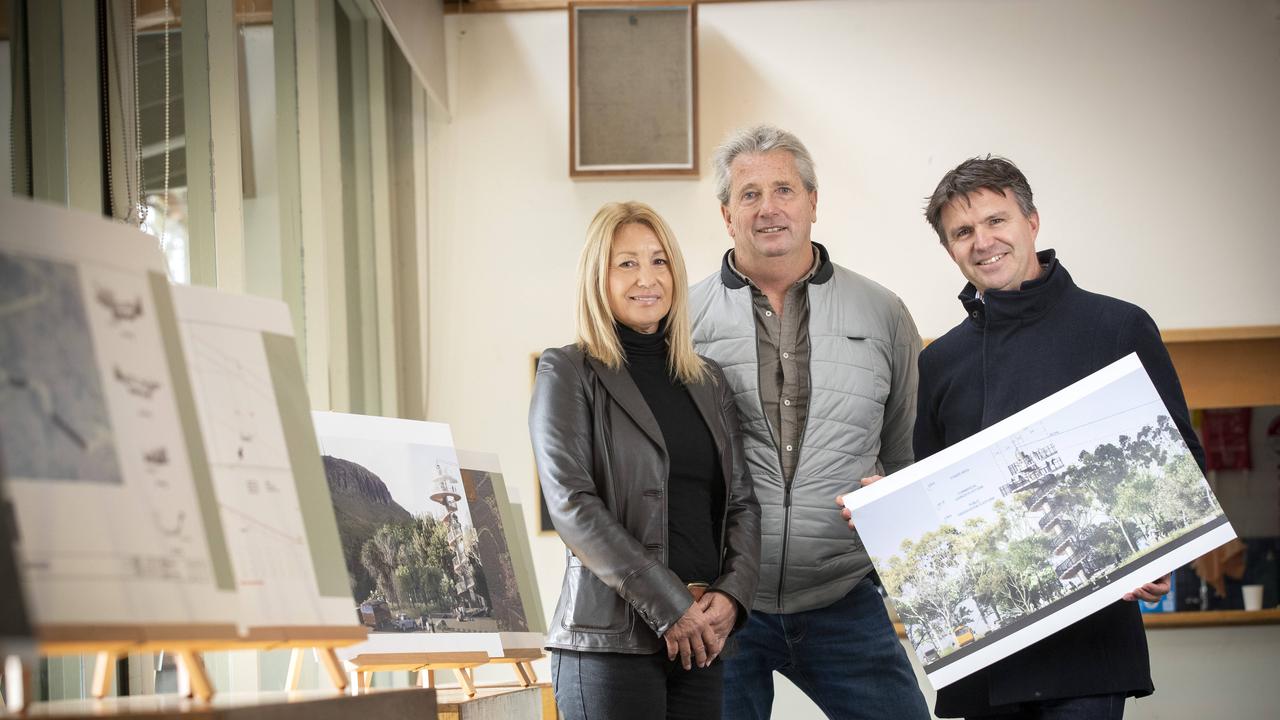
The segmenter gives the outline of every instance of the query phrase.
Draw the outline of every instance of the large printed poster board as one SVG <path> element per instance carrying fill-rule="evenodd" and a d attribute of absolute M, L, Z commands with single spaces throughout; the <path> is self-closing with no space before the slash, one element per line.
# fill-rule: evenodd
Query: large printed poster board
<path fill-rule="evenodd" d="M 938 689 L 1014 653 L 1121 598 L 1126 592 L 1176 569 L 1236 536 L 1136 355 L 1131 355 L 950 448 L 846 497 L 854 522 L 930 682 Z"/>
<path fill-rule="evenodd" d="M 184 624 L 189 638 L 221 636 L 224 625 L 234 634 L 234 578 L 209 473 L 162 255 L 152 238 L 126 226 L 95 216 L 6 197 L 0 203 L 5 223 L 0 245 L 0 451 L 17 528 L 19 565 L 28 590 L 32 623 L 47 630 L 56 625 L 87 627 Z"/>
<path fill-rule="evenodd" d="M 302 627 L 313 633 L 337 626 L 358 627 L 334 512 L 312 422 L 309 401 L 287 306 L 275 300 L 224 293 L 205 288 L 174 286 L 173 290 L 218 504 L 235 572 L 240 625 L 250 638 L 277 633 L 295 639 Z"/>
<path fill-rule="evenodd" d="M 519 594 L 505 585 L 511 576 L 485 564 L 485 553 L 496 566 L 510 551 L 496 544 L 495 528 L 489 525 L 501 517 L 484 504 L 473 474 L 469 492 L 448 424 L 316 411 L 313 416 L 337 521 L 349 578 L 361 622 L 370 630 L 368 642 L 338 651 L 341 657 L 361 654 L 474 650 L 503 655 L 500 632 L 519 632 L 529 629 L 522 609 L 499 608 L 494 600 Z"/>

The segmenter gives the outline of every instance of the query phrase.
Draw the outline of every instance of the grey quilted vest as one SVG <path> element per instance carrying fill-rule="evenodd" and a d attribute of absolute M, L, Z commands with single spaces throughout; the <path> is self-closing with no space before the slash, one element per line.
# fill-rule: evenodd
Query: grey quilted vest
<path fill-rule="evenodd" d="M 797 467 L 789 489 L 783 481 L 779 454 L 760 398 L 756 333 L 751 290 L 729 266 L 727 252 L 720 271 L 692 286 L 690 299 L 695 349 L 720 364 L 734 394 L 740 417 L 747 461 L 762 511 L 761 577 L 753 609 L 771 613 L 795 613 L 827 606 L 841 598 L 872 570 L 868 555 L 854 532 L 850 531 L 833 499 L 858 487 L 859 478 L 879 473 L 888 474 L 911 464 L 920 337 L 903 301 L 879 284 L 830 262 L 826 249 L 817 243 L 821 266 L 809 284 L 810 379 L 811 397 Z"/>

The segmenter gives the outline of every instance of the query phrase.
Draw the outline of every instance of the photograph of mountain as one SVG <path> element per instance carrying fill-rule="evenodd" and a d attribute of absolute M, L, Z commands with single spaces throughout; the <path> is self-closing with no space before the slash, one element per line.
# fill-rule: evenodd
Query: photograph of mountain
<path fill-rule="evenodd" d="M 447 425 L 383 418 L 315 412 L 317 433 L 359 620 L 375 633 L 434 632 L 496 632 L 519 620 L 496 613 L 482 554 L 493 554 L 488 507 L 471 499 L 484 497 L 466 489 Z M 486 525 L 476 523 L 477 514 Z"/>

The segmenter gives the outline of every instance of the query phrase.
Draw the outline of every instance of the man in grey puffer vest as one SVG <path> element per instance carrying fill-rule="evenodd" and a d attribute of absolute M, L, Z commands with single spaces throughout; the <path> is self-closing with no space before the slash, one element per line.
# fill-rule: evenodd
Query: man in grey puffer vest
<path fill-rule="evenodd" d="M 920 337 L 902 300 L 881 286 L 830 261 L 826 249 L 810 240 L 811 224 L 816 221 L 817 187 L 812 159 L 796 136 L 769 125 L 737 132 L 718 148 L 713 160 L 722 215 L 735 247 L 726 253 L 721 270 L 692 287 L 690 299 L 697 351 L 721 365 L 737 401 L 748 464 L 762 511 L 762 560 L 760 584 L 748 623 L 736 636 L 736 648 L 725 652 L 724 718 L 768 718 L 772 710 L 774 670 L 788 677 L 831 718 L 928 718 L 928 712 L 913 672 L 873 583 L 868 555 L 856 535 L 851 535 L 833 500 L 864 476 L 892 472 L 910 464 Z"/>

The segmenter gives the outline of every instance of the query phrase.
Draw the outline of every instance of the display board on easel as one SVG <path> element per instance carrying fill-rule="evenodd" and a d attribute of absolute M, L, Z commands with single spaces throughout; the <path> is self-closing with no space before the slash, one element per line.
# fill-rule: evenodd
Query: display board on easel
<path fill-rule="evenodd" d="M 0 446 L 17 533 L 17 560 L 29 597 L 32 623 L 43 653 L 108 651 L 156 643 L 172 649 L 229 642 L 236 638 L 233 573 L 197 421 L 190 380 L 182 352 L 164 261 L 154 240 L 133 229 L 96 216 L 12 198 L 0 200 L 7 227 L 0 246 L 0 410 L 5 420 Z"/>
<path fill-rule="evenodd" d="M 529 632 L 531 623 L 523 595 L 537 589 L 522 586 L 523 564 L 513 559 L 508 507 L 497 462 L 464 454 L 465 464 L 455 449 L 448 424 L 334 413 L 316 412 L 315 422 L 351 581 L 370 639 L 340 652 L 354 676 L 357 689 L 371 671 L 390 669 L 423 670 L 452 669 L 470 693 L 470 666 L 492 661 L 528 662 L 528 647 L 512 654 L 503 647 L 503 640 L 533 645 L 539 657 L 542 634 Z"/>
<path fill-rule="evenodd" d="M 237 616 L 242 641 L 256 647 L 314 648 L 336 687 L 343 688 L 346 680 L 333 649 L 363 640 L 367 634 L 356 618 L 335 517 L 311 419 L 310 405 L 288 308 L 280 301 L 224 293 L 204 288 L 177 286 L 173 289 L 186 357 L 194 383 L 201 427 L 236 579 Z M 296 662 L 289 675 L 296 676 Z"/>
<path fill-rule="evenodd" d="M 480 551 L 484 566 L 502 578 L 501 582 L 489 583 L 490 591 L 506 593 L 500 598 L 494 597 L 495 605 L 508 606 L 520 615 L 520 621 L 506 624 L 510 632 L 518 632 L 517 628 L 533 633 L 546 634 L 546 624 L 533 570 L 532 552 L 522 516 L 517 518 L 502 470 L 500 458 L 495 454 L 458 449 L 457 453 L 462 476 L 480 533 Z M 475 512 L 478 503 L 485 510 Z M 484 542 L 492 536 L 492 544 Z"/>
<path fill-rule="evenodd" d="M 503 475 L 499 457 L 495 454 L 461 450 L 458 454 L 463 479 L 478 527 L 487 529 L 480 532 L 481 556 L 486 568 L 495 567 L 495 573 L 503 577 L 502 588 L 503 596 L 494 596 L 495 607 L 506 605 L 520 608 L 526 630 L 502 632 L 498 637 L 504 653 L 489 661 L 514 665 L 519 683 L 527 688 L 537 681 L 532 661 L 542 658 L 546 637 L 546 624 L 534 573 L 529 537 L 526 531 L 521 508 L 511 503 Z M 494 538 L 491 544 L 485 542 L 486 535 Z M 497 583 L 489 583 L 492 594 Z"/>
<path fill-rule="evenodd" d="M 331 648 L 364 639 L 355 617 L 288 317 L 284 306 L 208 291 L 181 289 L 184 329 L 155 239 L 100 217 L 7 197 L 0 202 L 8 226 L 0 242 L 0 409 L 6 422 L 0 435 L 0 460 L 11 502 L 17 574 L 29 592 L 30 621 L 41 654 L 98 653 L 92 693 L 104 695 L 116 657 L 131 650 L 161 649 L 176 652 L 188 672 L 194 694 L 205 699 L 213 693 L 198 653 L 207 650 L 306 646 L 328 651 L 326 665 L 340 688 L 346 681 Z"/>
<path fill-rule="evenodd" d="M 190 287 L 173 288 L 215 490 L 235 572 L 239 623 L 246 639 L 296 639 L 299 632 L 313 633 L 317 628 L 351 628 L 357 625 L 337 525 L 311 420 L 309 403 L 287 307 L 281 302 Z"/>

